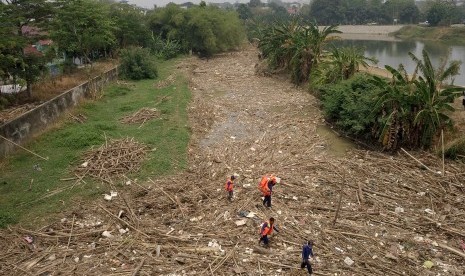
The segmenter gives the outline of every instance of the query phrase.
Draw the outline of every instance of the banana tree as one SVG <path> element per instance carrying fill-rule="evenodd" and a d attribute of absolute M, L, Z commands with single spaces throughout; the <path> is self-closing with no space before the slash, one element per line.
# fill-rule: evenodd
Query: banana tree
<path fill-rule="evenodd" d="M 416 62 L 420 74 L 414 82 L 416 89 L 416 99 L 421 105 L 415 116 L 414 125 L 419 128 L 421 138 L 420 143 L 422 147 L 429 147 L 434 137 L 438 134 L 441 129 L 452 125 L 452 120 L 448 114 L 454 111 L 452 104 L 455 98 L 460 96 L 463 88 L 459 87 L 455 87 L 447 84 L 446 81 L 459 73 L 461 63 L 458 61 L 452 61 L 448 66 L 442 65 L 436 70 L 433 66 L 427 52 L 423 49 L 422 56 L 422 60 L 416 57 L 413 53 L 409 53 L 412 60 Z"/>
<path fill-rule="evenodd" d="M 378 87 L 383 88 L 373 112 L 378 114 L 379 125 L 374 127 L 380 130 L 376 133 L 386 149 L 394 149 L 403 144 L 413 147 L 429 148 L 441 129 L 453 123 L 448 113 L 454 111 L 452 104 L 455 98 L 459 96 L 463 88 L 448 85 L 444 82 L 458 73 L 461 62 L 453 61 L 447 66 L 442 66 L 436 70 L 432 65 L 427 52 L 422 51 L 422 61 L 410 52 L 409 55 L 416 64 L 416 69 L 410 77 L 401 64 L 397 70 L 389 66 L 384 67 L 392 74 L 392 79 L 388 81 L 378 77 L 373 77 L 373 81 Z"/>

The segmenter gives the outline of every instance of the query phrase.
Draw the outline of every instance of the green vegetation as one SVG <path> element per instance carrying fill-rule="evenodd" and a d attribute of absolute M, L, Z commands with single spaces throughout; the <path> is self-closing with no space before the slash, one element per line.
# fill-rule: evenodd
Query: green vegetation
<path fill-rule="evenodd" d="M 119 73 L 122 78 L 131 79 L 131 80 L 152 79 L 157 76 L 157 70 L 153 62 L 147 49 L 139 48 L 130 48 L 128 49 L 123 49 L 120 54 L 121 56 L 121 63 L 119 69 Z"/>
<path fill-rule="evenodd" d="M 402 39 L 423 40 L 443 41 L 460 44 L 465 44 L 465 27 L 433 27 L 415 26 L 411 25 L 409 26 L 405 26 L 401 28 L 401 29 L 391 34 L 397 37 Z"/>
<path fill-rule="evenodd" d="M 444 153 L 445 157 L 452 159 L 463 158 L 465 157 L 465 138 L 458 138 L 445 145 L 445 148 Z M 438 154 L 442 154 L 442 152 L 438 150 Z"/>
<path fill-rule="evenodd" d="M 164 9 L 156 9 L 153 13 L 149 15 L 149 25 L 151 30 L 155 33 L 160 35 L 161 39 L 166 40 L 174 40 L 180 42 L 184 51 L 190 50 L 202 56 L 210 56 L 216 53 L 237 49 L 244 41 L 245 37 L 245 33 L 238 15 L 235 11 L 229 11 L 223 10 L 210 6 L 200 6 L 187 9 L 183 9 L 175 4 L 168 4 Z"/>
<path fill-rule="evenodd" d="M 41 79 L 45 79 L 47 75 L 47 62 L 52 62 L 61 66 L 64 71 L 72 71 L 75 58 L 79 58 L 82 63 L 90 64 L 101 58 L 116 57 L 121 49 L 136 47 L 149 48 L 153 54 L 164 59 L 173 58 L 181 54 L 192 52 L 204 56 L 210 56 L 217 53 L 237 49 L 245 40 L 245 31 L 236 11 L 224 10 L 201 3 L 186 10 L 172 3 L 163 8 L 148 10 L 127 4 L 96 0 L 60 0 L 56 1 L 40 0 L 14 0 L 10 1 L 0 1 L 0 61 L 0 82 L 10 84 L 26 83 L 28 90 L 29 98 L 32 99 L 32 84 Z M 0 100 L 2 107 L 11 101 Z"/>
<path fill-rule="evenodd" d="M 134 137 L 138 141 L 146 144 L 153 149 L 139 172 L 128 177 L 144 180 L 149 176 L 154 177 L 165 174 L 169 174 L 186 167 L 187 161 L 186 149 L 189 141 L 189 130 L 187 124 L 187 105 L 190 99 L 190 93 L 185 79 L 179 76 L 172 85 L 162 89 L 155 89 L 153 79 L 112 86 L 105 90 L 101 99 L 94 102 L 88 102 L 72 111 L 76 114 L 84 114 L 88 120 L 81 124 L 71 119 L 63 119 L 54 127 L 26 146 L 42 156 L 49 156 L 48 162 L 21 151 L 1 163 L 2 177 L 0 184 L 0 226 L 16 222 L 32 225 L 39 219 L 49 217 L 63 209 L 78 208 L 80 201 L 87 201 L 109 192 L 110 188 L 107 184 L 98 183 L 90 179 L 85 179 L 85 184 L 75 184 L 74 180 L 65 181 L 59 180 L 74 177 L 73 169 L 80 164 L 80 155 L 92 146 L 99 146 L 105 141 L 105 137 L 112 138 Z M 143 126 L 122 124 L 118 121 L 121 117 L 132 114 L 143 107 L 156 107 L 161 112 L 161 118 L 145 122 Z M 160 76 L 165 79 L 173 70 L 174 61 L 159 64 Z"/>
<path fill-rule="evenodd" d="M 390 82 L 378 77 L 374 77 L 374 82 L 382 91 L 376 105 L 375 110 L 379 110 L 378 118 L 381 124 L 378 134 L 379 139 L 386 149 L 395 149 L 402 145 L 414 148 L 429 148 L 441 130 L 452 126 L 452 121 L 447 112 L 454 111 L 452 104 L 455 98 L 459 97 L 463 88 L 446 86 L 445 81 L 458 74 L 461 62 L 453 61 L 446 68 L 445 63 L 438 68 L 434 68 L 425 49 L 421 59 L 410 53 L 411 58 L 418 66 L 411 78 L 401 65 L 398 71 L 388 66 L 385 67 L 394 76 Z"/>
<path fill-rule="evenodd" d="M 433 67 L 426 51 L 423 51 L 422 60 L 410 53 L 411 58 L 417 65 L 417 71 L 410 77 L 401 64 L 397 70 L 389 66 L 385 67 L 393 76 L 391 80 L 375 76 L 356 75 L 352 78 L 336 84 L 328 84 L 317 88 L 322 97 L 322 103 L 327 119 L 349 134 L 368 139 L 375 139 L 381 143 L 385 150 L 395 150 L 402 146 L 413 148 L 429 149 L 442 130 L 452 126 L 452 121 L 448 114 L 455 109 L 451 105 L 463 89 L 446 85 L 445 81 L 458 73 L 460 62 L 452 61 L 448 67 L 445 63 L 437 68 Z"/>
<path fill-rule="evenodd" d="M 323 109 L 326 119 L 330 122 L 334 123 L 337 128 L 352 136 L 364 139 L 371 139 L 371 128 L 376 124 L 376 119 L 373 113 L 373 107 L 376 97 L 380 93 L 380 89 L 371 82 L 371 76 L 364 74 L 356 74 L 353 78 L 336 83 L 324 85 L 318 89 L 322 102 Z"/>
<path fill-rule="evenodd" d="M 351 78 L 355 73 L 359 72 L 360 67 L 368 67 L 368 62 L 376 63 L 378 61 L 374 58 L 370 58 L 363 55 L 363 50 L 352 47 L 347 47 L 339 48 L 333 47 L 324 62 L 319 64 L 312 72 L 310 78 L 311 86 L 321 86 L 327 84 L 337 83 L 337 82 Z"/>
<path fill-rule="evenodd" d="M 420 16 L 420 12 L 414 0 L 390 0 L 386 1 L 378 0 L 315 0 L 311 2 L 308 16 L 323 25 L 340 24 L 365 24 L 369 23 L 386 24 L 393 24 L 396 19 L 398 23 L 407 24 L 417 23 Z"/>
<path fill-rule="evenodd" d="M 310 75 L 311 70 L 319 63 L 322 57 L 323 47 L 328 40 L 329 34 L 340 33 L 335 26 L 326 27 L 321 29 L 315 24 L 309 24 L 309 26 L 305 26 L 300 22 L 295 20 L 286 23 L 273 25 L 267 27 L 259 31 L 260 37 L 260 41 L 258 46 L 263 53 L 263 57 L 267 59 L 272 69 L 285 69 L 291 72 L 292 80 L 295 84 L 300 84 L 307 81 Z"/>

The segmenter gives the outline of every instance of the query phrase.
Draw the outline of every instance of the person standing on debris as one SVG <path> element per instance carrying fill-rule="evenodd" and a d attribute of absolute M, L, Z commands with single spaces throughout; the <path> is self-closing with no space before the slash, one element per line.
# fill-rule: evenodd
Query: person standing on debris
<path fill-rule="evenodd" d="M 311 274 L 313 273 L 312 267 L 310 261 L 310 257 L 313 257 L 313 243 L 312 241 L 308 241 L 303 245 L 302 250 L 302 256 L 301 269 L 303 269 L 306 267 L 307 267 L 308 273 Z"/>
<path fill-rule="evenodd" d="M 268 235 L 271 235 L 274 229 L 278 234 L 279 232 L 279 231 L 274 224 L 275 220 L 273 217 L 270 217 L 269 222 L 264 222 L 261 227 L 259 245 L 263 242 L 264 246 L 267 247 L 269 246 L 269 242 Z"/>
<path fill-rule="evenodd" d="M 272 190 L 274 186 L 275 185 L 280 183 L 280 178 L 276 177 L 272 175 L 266 175 L 262 177 L 262 178 L 259 185 L 259 189 L 262 193 L 264 197 L 263 201 L 263 205 L 266 207 L 271 208 L 271 200 Z"/>
<path fill-rule="evenodd" d="M 235 175 L 231 175 L 227 180 L 226 184 L 225 185 L 225 190 L 227 191 L 228 195 L 228 200 L 231 201 L 232 201 L 233 197 L 233 193 L 234 183 L 233 181 L 237 178 L 236 177 Z"/>

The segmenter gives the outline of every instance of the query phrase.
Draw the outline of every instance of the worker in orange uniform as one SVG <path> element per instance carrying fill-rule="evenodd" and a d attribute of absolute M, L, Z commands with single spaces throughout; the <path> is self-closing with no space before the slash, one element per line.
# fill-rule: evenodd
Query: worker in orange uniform
<path fill-rule="evenodd" d="M 236 177 L 235 175 L 231 175 L 227 180 L 226 184 L 225 185 L 225 190 L 227 191 L 228 195 L 228 200 L 231 201 L 232 201 L 233 197 L 234 179 L 235 181 Z"/>
<path fill-rule="evenodd" d="M 264 197 L 263 201 L 263 205 L 266 207 L 271 208 L 271 198 L 272 192 L 274 185 L 279 184 L 281 179 L 277 177 L 272 175 L 266 175 L 262 177 L 262 178 L 259 185 L 259 189 L 262 193 Z"/>
<path fill-rule="evenodd" d="M 271 235 L 273 231 L 274 230 L 279 233 L 279 231 L 274 224 L 275 220 L 272 216 L 269 220 L 269 222 L 264 222 L 261 227 L 259 245 L 263 242 L 264 246 L 267 247 L 269 246 L 269 242 L 268 235 Z"/>

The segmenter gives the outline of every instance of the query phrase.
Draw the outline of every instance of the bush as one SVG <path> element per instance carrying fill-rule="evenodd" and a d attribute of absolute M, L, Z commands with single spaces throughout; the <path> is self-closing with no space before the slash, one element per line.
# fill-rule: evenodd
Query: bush
<path fill-rule="evenodd" d="M 152 60 L 153 60 L 148 50 L 141 48 L 129 48 L 121 51 L 121 63 L 119 69 L 119 75 L 123 78 L 134 80 L 148 79 L 152 79 L 157 77 L 157 70 Z"/>
<path fill-rule="evenodd" d="M 181 46 L 184 51 L 191 50 L 195 53 L 201 56 L 210 56 L 217 53 L 232 50 L 238 48 L 245 40 L 245 31 L 236 11 L 226 11 L 212 6 L 200 7 L 198 6 L 185 10 L 174 4 L 169 4 L 164 8 L 157 9 L 150 15 L 149 24 L 153 33 L 159 34 L 163 41 L 177 41 Z"/>
<path fill-rule="evenodd" d="M 445 157 L 452 159 L 457 159 L 458 157 L 465 156 L 465 138 L 460 138 L 456 139 L 445 145 L 445 148 L 444 153 Z M 441 150 L 438 150 L 438 155 L 442 154 Z"/>
<path fill-rule="evenodd" d="M 379 89 L 369 81 L 370 76 L 363 74 L 357 74 L 352 78 L 334 85 L 327 85 L 319 88 L 319 93 L 321 93 L 323 109 L 327 120 L 335 123 L 335 125 L 343 131 L 351 135 L 360 136 L 368 139 L 371 135 L 373 126 L 375 125 L 375 117 L 373 113 L 373 107 L 375 106 Z"/>
<path fill-rule="evenodd" d="M 175 40 L 169 40 L 171 39 L 164 40 L 160 37 L 152 37 L 151 45 L 151 50 L 153 54 L 154 54 L 159 58 L 166 60 L 177 57 L 179 55 L 183 52 L 181 43 Z"/>

